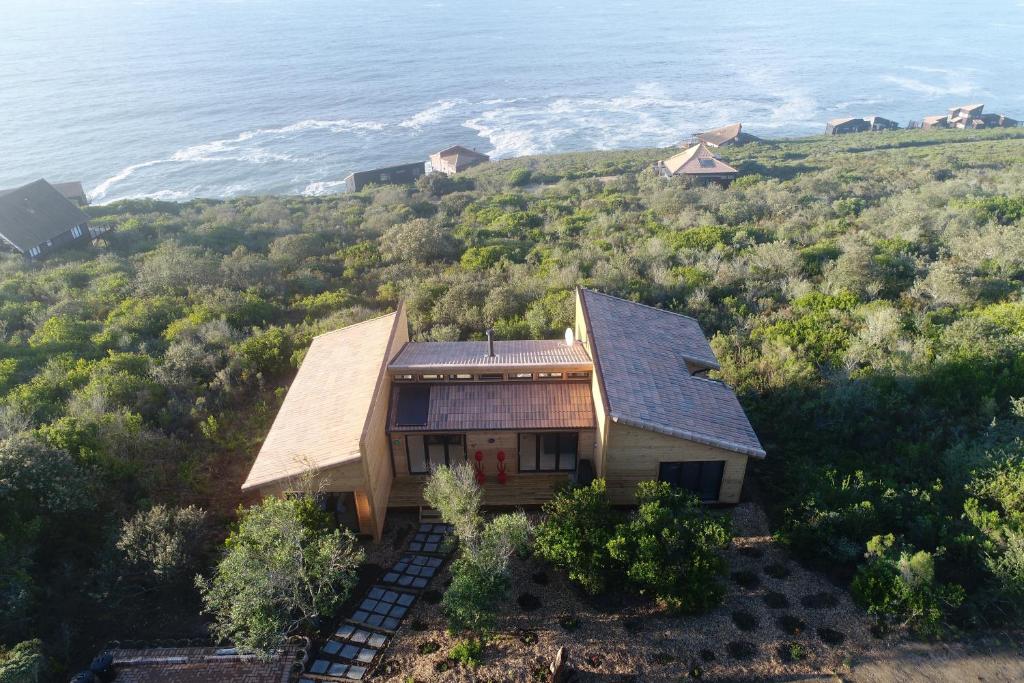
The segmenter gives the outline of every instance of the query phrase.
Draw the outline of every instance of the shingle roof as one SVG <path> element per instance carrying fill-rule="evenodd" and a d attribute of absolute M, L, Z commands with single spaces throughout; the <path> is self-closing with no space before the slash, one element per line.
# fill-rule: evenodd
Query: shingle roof
<path fill-rule="evenodd" d="M 726 384 L 690 375 L 687 360 L 717 369 L 717 360 L 695 319 L 582 288 L 580 292 L 598 374 L 608 403 L 608 411 L 613 421 L 758 457 L 764 457 L 765 453 L 736 396 Z"/>
<path fill-rule="evenodd" d="M 456 383 L 442 383 L 427 385 L 430 393 L 426 422 L 422 425 L 399 425 L 396 418 L 399 392 L 407 388 L 425 385 L 397 384 L 393 387 L 392 412 L 389 421 L 392 431 L 451 431 L 570 429 L 593 428 L 595 424 L 591 390 L 589 382 L 557 381 L 525 381 L 520 383 L 513 382 L 489 383 L 476 382 Z"/>
<path fill-rule="evenodd" d="M 399 314 L 393 313 L 317 336 L 313 341 L 291 386 L 242 488 L 251 488 L 297 475 L 312 468 L 322 468 L 357 460 L 360 456 L 360 440 Z"/>
<path fill-rule="evenodd" d="M 458 155 L 485 160 L 489 160 L 489 156 L 471 149 L 465 147 L 461 145 L 455 145 L 435 153 L 440 157 L 460 156 Z"/>
<path fill-rule="evenodd" d="M 687 175 L 726 174 L 738 174 L 738 170 L 730 166 L 713 155 L 704 144 L 700 143 L 691 147 L 684 151 L 677 154 L 662 162 L 669 173 L 674 175 L 680 173 Z"/>
<path fill-rule="evenodd" d="M 737 123 L 714 129 L 701 133 L 697 133 L 697 138 L 706 144 L 714 146 L 720 146 L 732 143 L 739 144 L 743 144 L 751 142 L 760 141 L 758 137 L 742 132 L 742 123 Z"/>
<path fill-rule="evenodd" d="M 198 647 L 182 648 L 118 649 L 109 651 L 114 659 L 115 683 L 209 683 L 215 681 L 219 683 L 287 683 L 298 678 L 296 668 L 300 653 L 297 647 L 289 646 L 283 651 L 264 659 L 251 655 L 240 655 L 230 648 Z"/>
<path fill-rule="evenodd" d="M 390 370 L 401 372 L 428 372 L 432 370 L 449 371 L 456 368 L 498 370 L 512 368 L 574 368 L 589 369 L 592 365 L 591 360 L 583 346 L 577 341 L 571 347 L 562 340 L 518 340 L 514 341 L 495 341 L 495 356 L 488 357 L 488 346 L 486 341 L 441 342 L 408 342 L 389 365 Z"/>
<path fill-rule="evenodd" d="M 76 206 L 45 180 L 41 179 L 0 195 L 0 234 L 23 253 L 77 226 L 88 222 L 88 217 Z"/>

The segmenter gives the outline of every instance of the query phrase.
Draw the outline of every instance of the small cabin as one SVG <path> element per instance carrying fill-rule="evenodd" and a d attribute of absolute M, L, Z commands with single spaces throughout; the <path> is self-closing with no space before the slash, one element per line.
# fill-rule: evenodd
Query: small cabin
<path fill-rule="evenodd" d="M 459 145 L 454 145 L 431 155 L 429 160 L 432 171 L 452 175 L 463 171 L 474 166 L 490 161 L 490 156 Z"/>
<path fill-rule="evenodd" d="M 425 174 L 425 165 L 422 161 L 394 166 L 379 168 L 365 171 L 353 172 L 344 179 L 346 190 L 350 192 L 357 192 L 369 185 L 408 184 L 414 183 L 417 179 Z"/>
<path fill-rule="evenodd" d="M 760 141 L 760 138 L 743 131 L 741 122 L 696 134 L 697 141 L 711 148 L 715 148 L 729 146 L 737 146 Z"/>
<path fill-rule="evenodd" d="M 89 220 L 86 214 L 46 180 L 41 179 L 27 185 L 0 193 L 0 241 L 10 249 L 33 259 L 66 245 L 90 239 Z"/>
<path fill-rule="evenodd" d="M 875 115 L 865 118 L 869 125 L 869 130 L 874 131 L 879 131 L 898 130 L 900 125 L 896 122 L 880 116 Z"/>
<path fill-rule="evenodd" d="M 720 366 L 696 319 L 590 290 L 577 288 L 575 324 L 562 339 L 440 342 L 411 341 L 404 309 L 315 337 L 242 487 L 263 496 L 289 494 L 304 476 L 317 475 L 321 503 L 338 522 L 379 540 L 389 510 L 423 508 L 423 488 L 431 472 L 440 465 L 470 464 L 482 489 L 485 506 L 540 506 L 564 485 L 604 477 L 613 504 L 634 505 L 637 483 L 656 479 L 690 490 L 707 503 L 738 503 L 749 458 L 765 458 L 765 452 L 732 389 L 706 375 Z"/>
<path fill-rule="evenodd" d="M 922 128 L 927 129 L 944 129 L 949 127 L 949 117 L 946 115 L 933 115 L 931 116 L 927 116 L 922 119 Z"/>
<path fill-rule="evenodd" d="M 715 182 L 727 185 L 739 175 L 739 171 L 726 163 L 712 153 L 704 143 L 698 143 L 680 153 L 658 163 L 655 168 L 662 177 L 680 176 L 687 177 L 704 182 Z"/>
<path fill-rule="evenodd" d="M 857 133 L 871 130 L 871 124 L 864 118 L 849 117 L 845 118 L 834 119 L 827 122 L 825 133 L 827 135 L 835 135 Z"/>

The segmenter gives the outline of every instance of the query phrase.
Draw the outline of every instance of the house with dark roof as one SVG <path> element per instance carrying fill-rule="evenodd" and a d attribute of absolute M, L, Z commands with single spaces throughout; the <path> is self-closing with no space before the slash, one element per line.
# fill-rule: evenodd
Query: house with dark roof
<path fill-rule="evenodd" d="M 681 176 L 704 182 L 715 182 L 727 184 L 739 176 L 739 171 L 726 163 L 708 149 L 704 143 L 699 143 L 675 155 L 657 163 L 656 170 L 663 177 Z"/>
<path fill-rule="evenodd" d="M 431 170 L 449 175 L 461 172 L 472 167 L 490 161 L 490 156 L 460 145 L 456 145 L 432 154 L 429 159 Z"/>
<path fill-rule="evenodd" d="M 79 181 L 73 181 L 69 182 L 55 182 L 50 184 L 66 198 L 77 206 L 82 207 L 89 205 L 88 197 L 81 182 Z M 18 188 L 12 189 L 0 189 L 0 196 L 13 192 Z"/>
<path fill-rule="evenodd" d="M 741 122 L 722 127 L 696 134 L 697 140 L 709 147 L 714 148 L 728 146 L 737 146 L 760 141 L 760 138 L 743 131 Z"/>
<path fill-rule="evenodd" d="M 354 172 L 348 175 L 344 180 L 346 190 L 350 192 L 357 192 L 369 185 L 410 184 L 414 182 L 425 173 L 425 165 L 423 161 L 393 166 Z"/>
<path fill-rule="evenodd" d="M 9 248 L 30 258 L 36 258 L 50 251 L 75 242 L 89 239 L 90 234 L 87 215 L 52 185 L 41 179 L 21 187 L 6 191 L 0 195 L 0 239 Z"/>
<path fill-rule="evenodd" d="M 410 342 L 405 309 L 318 336 L 313 341 L 242 487 L 263 496 L 288 494 L 303 477 L 315 474 L 322 492 L 321 503 L 343 524 L 380 539 L 388 509 L 423 508 L 422 488 L 431 471 L 439 465 L 471 464 L 482 487 L 486 506 L 530 506 L 542 504 L 566 482 L 605 478 L 613 503 L 633 504 L 638 482 L 659 479 L 692 491 L 708 503 L 738 503 L 748 460 L 766 455 L 734 392 L 707 374 L 720 366 L 696 319 L 590 290 L 577 289 L 575 325 L 559 340 Z"/>
<path fill-rule="evenodd" d="M 867 131 L 871 129 L 871 125 L 866 119 L 857 117 L 845 117 L 828 121 L 826 126 L 825 135 L 836 135 L 863 132 Z"/>

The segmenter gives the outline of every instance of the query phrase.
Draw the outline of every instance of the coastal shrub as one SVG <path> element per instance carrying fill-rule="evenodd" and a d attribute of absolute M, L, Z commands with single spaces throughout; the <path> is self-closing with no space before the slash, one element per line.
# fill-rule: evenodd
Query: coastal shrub
<path fill-rule="evenodd" d="M 480 641 L 472 640 L 457 643 L 449 652 L 449 658 L 469 668 L 474 668 L 480 664 L 482 660 L 482 646 Z"/>
<path fill-rule="evenodd" d="M 852 592 L 856 601 L 884 624 L 908 627 L 919 635 L 938 635 L 943 631 L 946 615 L 962 603 L 964 592 L 962 587 L 956 584 L 941 584 L 935 578 L 934 555 L 898 544 L 892 534 L 872 538 L 867 547 L 867 562 L 859 570 L 852 584 Z"/>
<path fill-rule="evenodd" d="M 179 578 L 197 566 L 202 548 L 206 521 L 206 512 L 198 507 L 173 508 L 157 505 L 147 510 L 141 511 L 124 522 L 117 545 L 127 563 L 157 581 L 164 582 Z"/>
<path fill-rule="evenodd" d="M 589 486 L 564 489 L 557 492 L 544 507 L 544 520 L 537 529 L 535 546 L 537 554 L 568 573 L 569 578 L 591 594 L 602 593 L 618 574 L 618 567 L 609 554 L 608 545 L 612 539 L 618 516 L 609 503 L 604 480 L 596 478 Z"/>
<path fill-rule="evenodd" d="M 240 511 L 239 523 L 225 542 L 225 551 L 211 579 L 196 577 L 196 584 L 202 596 L 205 610 L 215 619 L 211 630 L 219 638 L 247 650 L 267 654 L 283 646 L 287 637 L 298 632 L 311 631 L 321 617 L 329 617 L 347 598 L 356 580 L 356 569 L 365 557 L 351 531 L 333 528 L 328 516 L 320 509 L 310 494 L 287 499 L 268 497 L 255 506 Z"/>

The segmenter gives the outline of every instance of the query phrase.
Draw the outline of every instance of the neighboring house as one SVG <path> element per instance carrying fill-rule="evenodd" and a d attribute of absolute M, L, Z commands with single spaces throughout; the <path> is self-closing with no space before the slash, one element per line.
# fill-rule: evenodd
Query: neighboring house
<path fill-rule="evenodd" d="M 430 162 L 431 170 L 449 175 L 455 174 L 482 163 L 488 162 L 491 158 L 487 155 L 460 145 L 456 145 L 430 155 Z"/>
<path fill-rule="evenodd" d="M 869 130 L 874 131 L 899 130 L 899 124 L 896 122 L 876 115 L 865 118 L 869 125 Z"/>
<path fill-rule="evenodd" d="M 73 242 L 90 239 L 88 218 L 81 210 L 44 179 L 0 194 L 0 237 L 10 248 L 30 258 L 36 258 L 52 250 Z"/>
<path fill-rule="evenodd" d="M 706 378 L 706 371 L 720 367 L 696 319 L 584 289 L 577 289 L 575 330 L 567 330 L 566 340 L 518 341 L 409 342 L 405 309 L 315 337 L 242 488 L 265 496 L 288 494 L 306 476 L 316 472 L 323 506 L 359 532 L 380 539 L 388 509 L 423 506 L 422 489 L 432 467 L 471 463 L 483 484 L 485 505 L 539 506 L 567 481 L 604 477 L 614 504 L 633 504 L 638 482 L 661 479 L 696 492 L 705 502 L 738 503 L 748 459 L 766 456 L 733 391 L 723 383 Z"/>
<path fill-rule="evenodd" d="M 834 119 L 827 122 L 825 133 L 827 135 L 835 135 L 864 132 L 871 129 L 871 124 L 864 118 L 849 117 L 845 118 Z"/>
<path fill-rule="evenodd" d="M 94 675 L 86 671 L 72 678 L 72 683 L 79 681 L 109 681 L 116 683 L 292 683 L 299 681 L 304 651 L 295 645 L 288 645 L 282 650 L 265 657 L 242 653 L 231 647 L 190 647 L 119 649 L 107 650 L 94 661 Z M 107 666 L 98 666 L 102 659 Z"/>
<path fill-rule="evenodd" d="M 344 181 L 347 191 L 356 192 L 371 184 L 383 185 L 390 184 L 411 184 L 425 173 L 424 162 L 419 162 L 381 168 L 365 171 L 355 172 L 346 177 Z"/>
<path fill-rule="evenodd" d="M 86 193 L 80 181 L 74 181 L 70 182 L 62 182 L 50 183 L 54 188 L 70 201 L 80 207 L 89 206 L 89 201 Z M 16 189 L 5 189 L 0 191 L 0 197 L 16 190 Z"/>
<path fill-rule="evenodd" d="M 737 146 L 754 142 L 759 142 L 760 138 L 749 134 L 742 131 L 742 123 L 737 123 L 696 134 L 697 141 L 713 148 L 728 146 Z"/>
<path fill-rule="evenodd" d="M 722 161 L 711 152 L 705 144 L 699 143 L 657 164 L 658 171 L 663 177 L 684 176 L 709 181 L 729 183 L 739 175 L 739 171 Z"/>
<path fill-rule="evenodd" d="M 943 129 L 949 127 L 949 118 L 945 115 L 934 115 L 932 116 L 927 116 L 922 119 L 922 128 L 927 129 Z"/>

